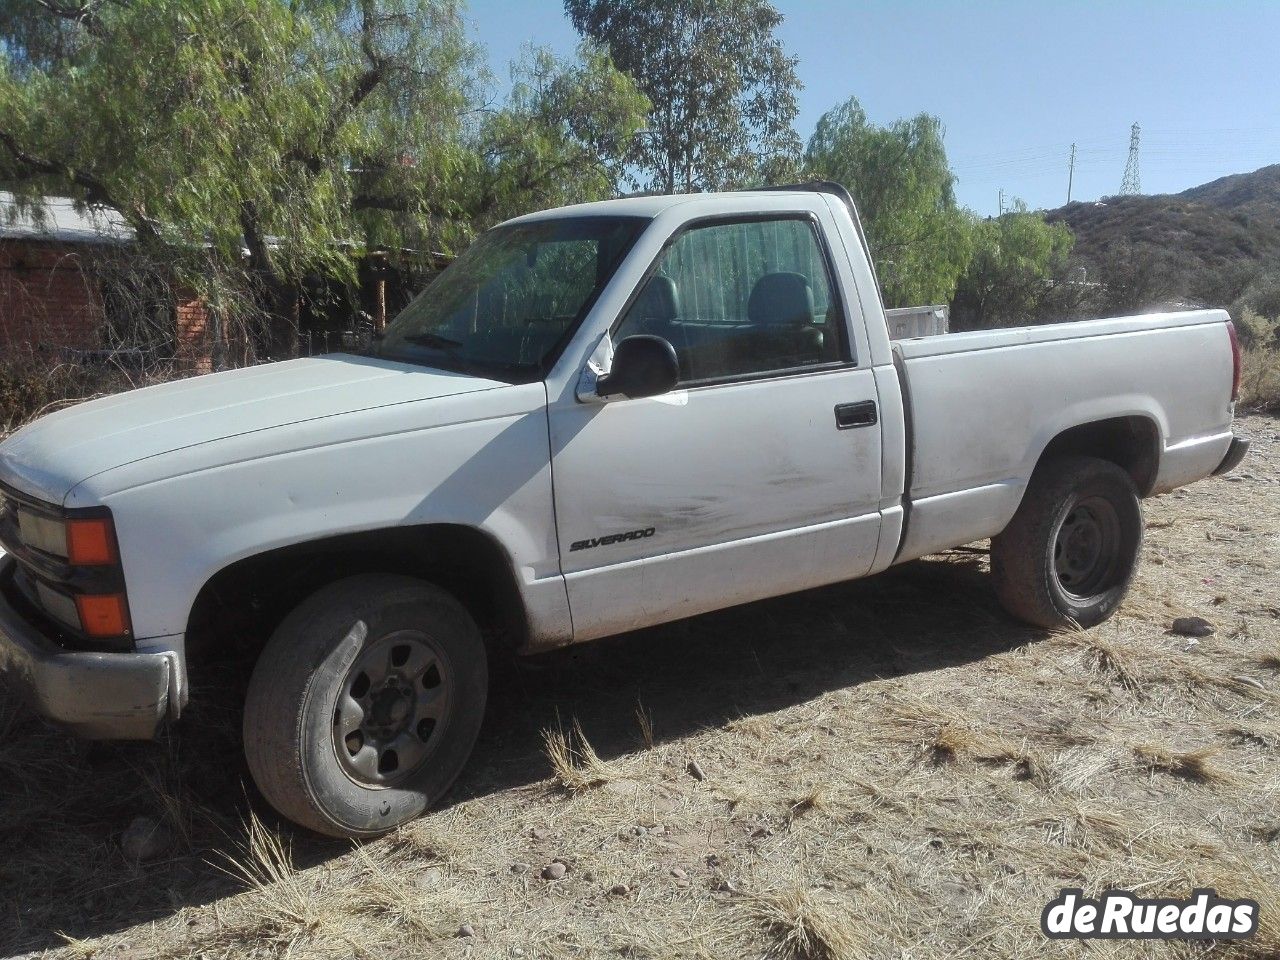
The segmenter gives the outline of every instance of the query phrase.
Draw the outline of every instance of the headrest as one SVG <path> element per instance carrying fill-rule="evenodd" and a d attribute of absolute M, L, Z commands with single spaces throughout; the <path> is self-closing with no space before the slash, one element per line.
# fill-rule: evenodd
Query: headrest
<path fill-rule="evenodd" d="M 650 279 L 638 298 L 633 308 L 643 320 L 674 321 L 679 315 L 679 297 L 677 285 L 670 277 L 660 274 L 655 274 Z"/>
<path fill-rule="evenodd" d="M 791 272 L 776 272 L 762 275 L 752 289 L 748 303 L 748 319 L 751 324 L 795 326 L 811 324 L 814 318 L 814 307 L 812 291 L 807 277 L 802 274 Z"/>

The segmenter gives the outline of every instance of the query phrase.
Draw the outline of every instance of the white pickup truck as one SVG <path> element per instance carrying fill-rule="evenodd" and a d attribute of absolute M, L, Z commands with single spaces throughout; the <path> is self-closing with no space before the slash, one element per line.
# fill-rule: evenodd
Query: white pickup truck
<path fill-rule="evenodd" d="M 242 723 L 249 767 L 264 796 L 287 818 L 330 836 L 372 836 L 419 814 L 451 785 L 471 752 L 485 709 L 488 658 L 500 649 L 533 652 L 872 573 L 932 552 L 990 537 L 994 590 L 1013 616 L 1046 628 L 1095 625 L 1115 612 L 1134 574 L 1142 533 L 1139 499 L 1233 468 L 1247 448 L 1230 430 L 1240 358 L 1224 311 L 1194 311 L 891 341 L 872 263 L 848 192 L 831 183 L 726 194 L 630 198 L 535 213 L 487 231 L 395 320 L 367 354 L 309 358 L 193 378 L 92 401 L 42 418 L 0 444 L 0 666 L 44 715 L 90 738 L 146 738 L 182 712 L 208 646 L 263 631 Z"/>

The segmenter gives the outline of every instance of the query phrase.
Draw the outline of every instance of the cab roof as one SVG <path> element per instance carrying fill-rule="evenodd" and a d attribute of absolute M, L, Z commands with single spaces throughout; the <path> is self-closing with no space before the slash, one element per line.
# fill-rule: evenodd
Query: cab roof
<path fill-rule="evenodd" d="M 708 208 L 707 213 L 715 213 L 717 207 L 740 209 L 748 196 L 795 196 L 799 193 L 809 198 L 828 192 L 820 189 L 802 190 L 794 187 L 772 189 L 762 188 L 758 190 L 666 195 L 643 195 L 571 205 L 528 214 L 506 222 L 519 223 L 561 218 L 589 216 L 628 216 L 652 219 L 676 206 L 691 205 Z"/>

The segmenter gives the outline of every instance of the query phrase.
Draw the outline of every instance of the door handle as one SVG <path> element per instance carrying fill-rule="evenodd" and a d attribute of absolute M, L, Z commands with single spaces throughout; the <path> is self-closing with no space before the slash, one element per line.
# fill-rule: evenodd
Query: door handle
<path fill-rule="evenodd" d="M 834 409 L 837 428 L 841 430 L 868 426 L 872 426 L 878 423 L 878 415 L 877 404 L 874 400 L 837 404 Z"/>

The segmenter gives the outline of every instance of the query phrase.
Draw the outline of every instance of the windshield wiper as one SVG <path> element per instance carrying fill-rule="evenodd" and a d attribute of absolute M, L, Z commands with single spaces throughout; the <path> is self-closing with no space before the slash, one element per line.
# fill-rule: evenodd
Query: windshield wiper
<path fill-rule="evenodd" d="M 414 344 L 434 348 L 448 350 L 456 349 L 463 346 L 462 342 L 430 332 L 423 332 L 406 335 L 403 339 Z"/>

